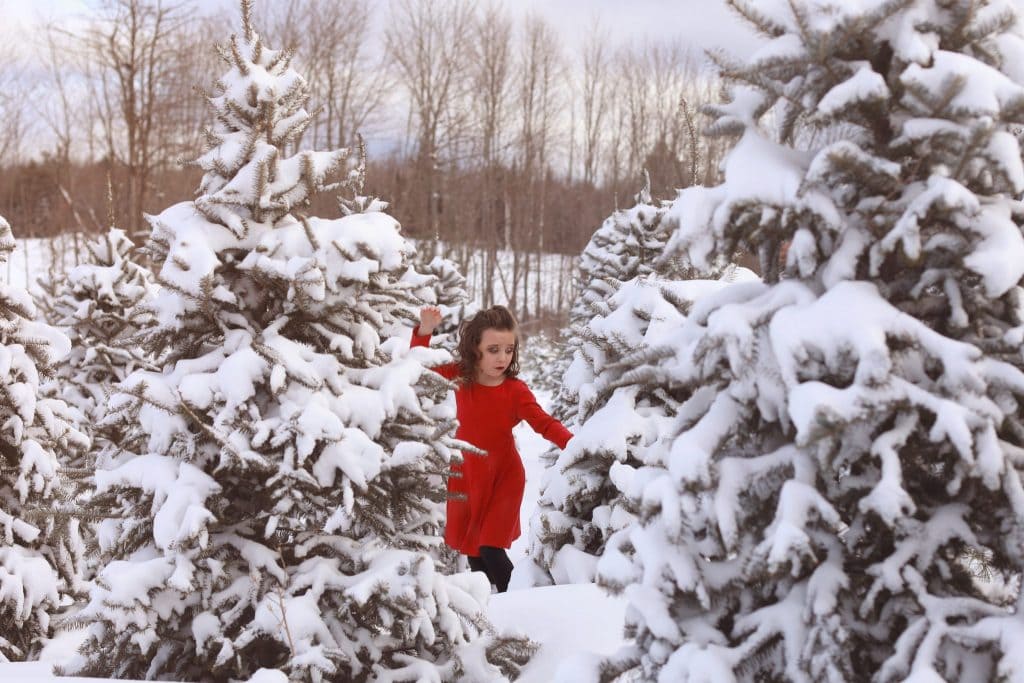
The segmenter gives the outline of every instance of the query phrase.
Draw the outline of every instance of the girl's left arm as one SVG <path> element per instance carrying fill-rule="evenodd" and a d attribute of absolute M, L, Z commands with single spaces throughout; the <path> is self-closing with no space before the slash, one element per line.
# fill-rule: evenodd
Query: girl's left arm
<path fill-rule="evenodd" d="M 563 450 L 573 435 L 563 424 L 543 410 L 526 384 L 522 382 L 516 382 L 517 391 L 516 400 L 516 423 L 522 420 L 526 420 L 533 430 Z"/>

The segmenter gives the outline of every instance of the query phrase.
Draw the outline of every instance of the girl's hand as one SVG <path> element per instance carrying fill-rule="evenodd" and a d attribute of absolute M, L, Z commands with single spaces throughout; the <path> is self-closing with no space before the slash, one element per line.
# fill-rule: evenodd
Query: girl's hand
<path fill-rule="evenodd" d="M 418 330 L 420 335 L 427 335 L 432 334 L 435 328 L 439 326 L 442 320 L 442 315 L 440 309 L 435 306 L 425 306 L 420 311 L 420 322 Z"/>

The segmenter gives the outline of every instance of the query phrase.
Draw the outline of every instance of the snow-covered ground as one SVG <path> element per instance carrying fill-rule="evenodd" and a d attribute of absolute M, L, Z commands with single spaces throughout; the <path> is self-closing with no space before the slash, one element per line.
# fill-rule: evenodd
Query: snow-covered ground
<path fill-rule="evenodd" d="M 524 565 L 529 519 L 535 507 L 544 466 L 540 457 L 550 445 L 523 423 L 514 431 L 525 466 L 527 481 L 520 522 L 525 533 L 511 546 L 510 555 L 517 568 L 508 593 L 492 596 L 488 611 L 492 623 L 500 630 L 521 632 L 542 646 L 518 680 L 524 683 L 544 683 L 581 680 L 583 662 L 590 653 L 611 654 L 621 645 L 625 600 L 608 596 L 592 584 L 550 586 L 541 588 L 520 588 L 526 578 L 520 570 Z M 51 641 L 41 656 L 44 661 L 20 664 L 0 664 L 0 683 L 15 683 L 53 679 L 52 667 L 71 656 L 81 636 L 76 633 L 65 633 Z M 536 390 L 538 401 L 547 407 L 551 395 Z M 59 678 L 69 683 L 98 680 L 81 678 Z"/>
<path fill-rule="evenodd" d="M 27 287 L 38 292 L 37 280 L 48 280 L 51 265 L 56 278 L 63 278 L 69 269 L 75 267 L 75 256 L 74 241 L 70 234 L 64 234 L 52 240 L 44 240 L 37 238 L 19 239 L 16 225 L 12 227 L 14 234 L 14 251 L 0 267 L 0 281 L 16 287 Z M 79 248 L 84 258 L 85 240 L 79 242 Z"/>

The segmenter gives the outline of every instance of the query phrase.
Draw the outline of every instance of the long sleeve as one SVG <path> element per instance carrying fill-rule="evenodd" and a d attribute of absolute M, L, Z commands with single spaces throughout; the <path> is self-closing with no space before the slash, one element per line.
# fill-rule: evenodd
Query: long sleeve
<path fill-rule="evenodd" d="M 573 435 L 562 423 L 545 412 L 537 402 L 535 397 L 525 383 L 517 380 L 516 407 L 516 422 L 526 420 L 533 430 L 563 450 Z"/>
<path fill-rule="evenodd" d="M 429 347 L 432 334 L 420 334 L 418 325 L 413 329 L 410 347 Z"/>
<path fill-rule="evenodd" d="M 460 370 L 457 363 L 449 363 L 433 367 L 429 368 L 447 379 L 452 380 L 459 376 Z M 410 348 L 417 347 L 429 347 L 432 334 L 419 334 L 419 326 L 417 325 L 412 331 L 412 335 L 410 343 Z"/>

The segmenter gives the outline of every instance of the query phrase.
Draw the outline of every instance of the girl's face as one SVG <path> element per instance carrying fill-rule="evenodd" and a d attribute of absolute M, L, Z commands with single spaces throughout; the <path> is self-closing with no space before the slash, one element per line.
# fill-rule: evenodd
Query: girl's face
<path fill-rule="evenodd" d="M 516 337 L 514 331 L 489 328 L 483 331 L 478 349 L 480 356 L 477 366 L 477 382 L 487 386 L 495 386 L 501 383 L 505 377 L 504 372 L 512 361 Z"/>

